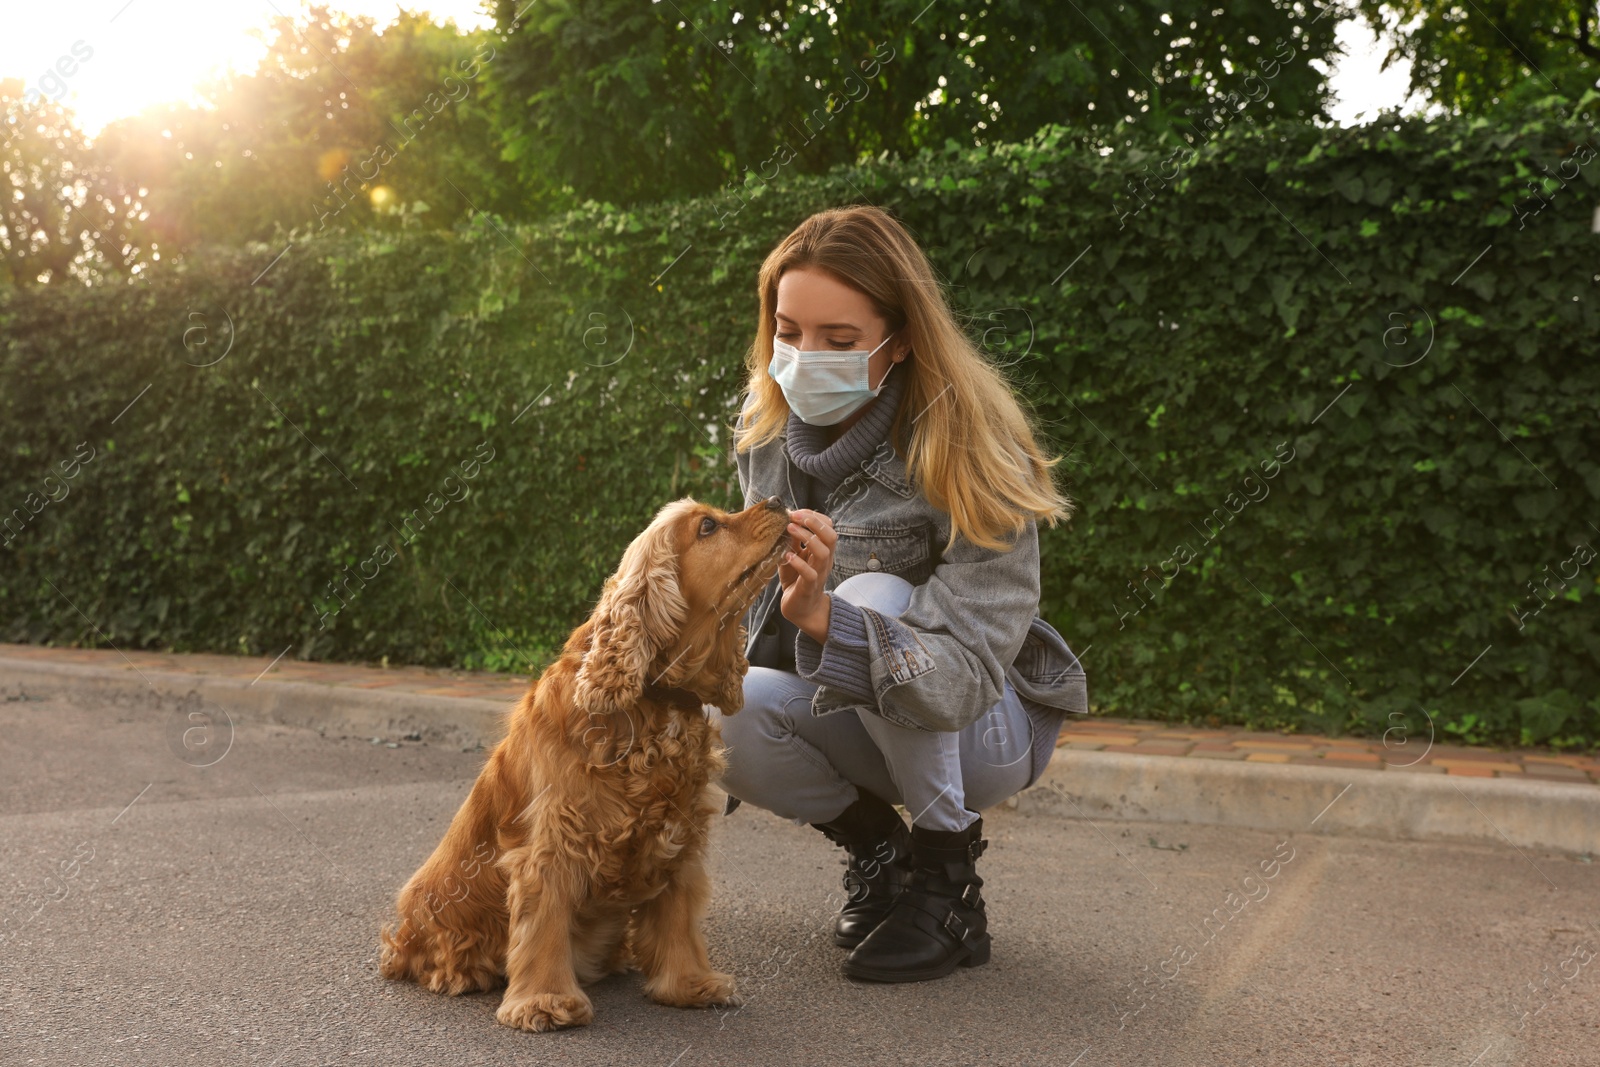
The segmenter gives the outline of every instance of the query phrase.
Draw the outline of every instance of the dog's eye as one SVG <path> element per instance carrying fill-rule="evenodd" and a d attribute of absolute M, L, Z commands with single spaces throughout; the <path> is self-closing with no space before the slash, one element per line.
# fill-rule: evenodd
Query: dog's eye
<path fill-rule="evenodd" d="M 699 535 L 703 537 L 709 535 L 714 532 L 720 525 L 717 520 L 708 516 L 703 518 L 699 528 Z"/>

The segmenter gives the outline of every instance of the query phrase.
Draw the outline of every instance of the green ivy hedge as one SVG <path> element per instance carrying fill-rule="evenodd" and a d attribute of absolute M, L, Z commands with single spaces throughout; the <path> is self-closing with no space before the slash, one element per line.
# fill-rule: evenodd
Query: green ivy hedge
<path fill-rule="evenodd" d="M 288 248 L 211 249 L 126 287 L 34 289 L 0 299 L 0 505 L 7 519 L 0 565 L 0 639 L 528 669 L 543 662 L 588 611 L 626 543 L 662 503 L 681 494 L 737 505 L 729 441 L 762 256 L 809 212 L 864 199 L 897 212 L 925 244 L 972 329 L 1049 428 L 1081 514 L 1071 525 L 1043 532 L 1043 613 L 1082 654 L 1100 713 L 1385 735 L 1419 750 L 1425 736 L 1574 746 L 1600 741 L 1595 607 L 1600 481 L 1595 419 L 1599 240 L 1589 226 L 1599 171 L 1588 120 L 1547 104 L 1498 120 L 1408 121 L 1350 131 L 1232 121 L 1193 148 L 1151 140 L 1109 157 L 1082 153 L 1060 129 L 993 151 L 956 150 L 746 187 L 741 195 L 620 212 L 601 204 L 528 228 L 481 217 L 458 234 L 295 239 Z"/>

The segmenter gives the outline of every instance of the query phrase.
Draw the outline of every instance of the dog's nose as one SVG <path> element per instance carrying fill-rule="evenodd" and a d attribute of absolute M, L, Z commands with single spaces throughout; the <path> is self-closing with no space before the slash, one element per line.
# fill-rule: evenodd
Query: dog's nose
<path fill-rule="evenodd" d="M 782 500 L 779 496 L 774 495 L 769 497 L 764 501 L 764 505 L 767 509 L 775 511 L 784 512 L 788 510 Z"/>

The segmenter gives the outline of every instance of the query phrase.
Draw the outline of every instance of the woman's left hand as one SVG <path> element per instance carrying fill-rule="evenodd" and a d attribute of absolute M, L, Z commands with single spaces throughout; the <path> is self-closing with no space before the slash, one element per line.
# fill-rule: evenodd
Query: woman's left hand
<path fill-rule="evenodd" d="M 791 512 L 788 530 L 794 545 L 799 547 L 786 553 L 778 572 L 782 589 L 781 614 L 820 644 L 827 639 L 832 603 L 824 588 L 832 567 L 837 535 L 828 516 L 808 509 L 799 509 Z"/>

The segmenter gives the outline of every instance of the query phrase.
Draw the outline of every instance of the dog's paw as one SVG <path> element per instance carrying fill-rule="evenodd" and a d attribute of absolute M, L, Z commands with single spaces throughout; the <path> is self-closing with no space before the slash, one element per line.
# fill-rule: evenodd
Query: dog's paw
<path fill-rule="evenodd" d="M 733 976 L 720 972 L 706 972 L 659 985 L 647 984 L 647 993 L 656 1002 L 675 1007 L 692 1008 L 714 1006 L 737 1006 L 743 1003 L 742 997 L 736 992 L 736 984 Z"/>
<path fill-rule="evenodd" d="M 431 992 L 454 996 L 470 993 L 490 991 L 501 983 L 502 975 L 496 970 L 493 960 L 482 954 L 460 954 L 446 958 L 420 940 L 410 947 L 403 947 L 400 942 L 386 938 L 380 949 L 379 972 L 388 979 L 412 981 Z"/>
<path fill-rule="evenodd" d="M 462 970 L 455 968 L 430 970 L 419 976 L 418 982 L 433 992 L 451 996 L 490 991 L 500 983 L 498 977 L 488 967 L 475 967 L 468 970 Z"/>
<path fill-rule="evenodd" d="M 497 1021 L 506 1026 L 536 1032 L 587 1025 L 593 1020 L 593 1006 L 587 996 L 580 993 L 575 995 L 563 994 L 537 994 L 514 1000 L 508 996 L 496 1012 Z"/>

